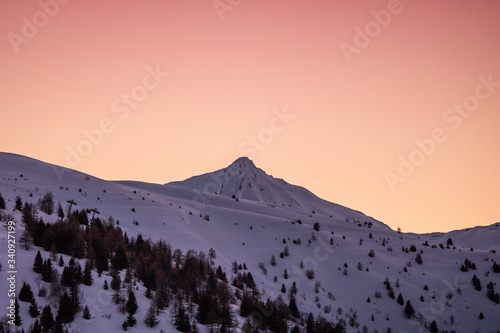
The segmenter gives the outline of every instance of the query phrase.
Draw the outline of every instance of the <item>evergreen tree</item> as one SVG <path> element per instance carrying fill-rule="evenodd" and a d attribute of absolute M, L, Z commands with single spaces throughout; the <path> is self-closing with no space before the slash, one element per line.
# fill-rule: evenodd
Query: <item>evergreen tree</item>
<path fill-rule="evenodd" d="M 52 192 L 48 191 L 43 196 L 39 201 L 39 204 L 40 210 L 48 215 L 52 215 L 54 212 L 54 203 L 53 196 Z"/>
<path fill-rule="evenodd" d="M 273 255 L 272 254 L 270 261 L 271 266 L 276 266 L 277 260 L 276 262 L 276 257 Z"/>
<path fill-rule="evenodd" d="M 481 312 L 479 315 L 479 319 L 482 320 L 484 319 L 484 314 Z"/>
<path fill-rule="evenodd" d="M 77 264 L 76 268 L 75 269 L 75 283 L 77 284 L 81 284 L 83 280 L 83 276 L 82 269 L 80 264 Z"/>
<path fill-rule="evenodd" d="M 43 260 L 40 251 L 37 251 L 37 253 L 34 260 L 33 267 L 33 271 L 40 274 L 43 272 Z"/>
<path fill-rule="evenodd" d="M 298 291 L 297 288 L 295 280 L 292 284 L 292 285 L 289 290 L 289 299 L 294 298 Z"/>
<path fill-rule="evenodd" d="M 85 265 L 85 267 L 82 280 L 83 284 L 87 286 L 91 286 L 93 282 L 91 270 L 89 262 L 87 261 Z"/>
<path fill-rule="evenodd" d="M 68 287 L 72 286 L 75 282 L 75 271 L 74 267 L 70 266 L 65 266 L 63 270 L 63 272 L 61 276 L 61 284 L 66 287 Z"/>
<path fill-rule="evenodd" d="M 22 212 L 23 206 L 23 204 L 21 198 L 18 196 L 16 196 L 15 203 L 15 210 L 17 210 L 21 212 Z"/>
<path fill-rule="evenodd" d="M 25 282 L 23 282 L 23 284 L 19 292 L 19 294 L 18 296 L 20 301 L 25 302 L 31 302 L 33 299 L 34 301 L 34 295 L 32 291 L 31 286 Z"/>
<path fill-rule="evenodd" d="M 475 289 L 475 290 L 480 291 L 482 290 L 481 282 L 480 281 L 474 273 L 474 275 L 472 279 L 472 283 Z"/>
<path fill-rule="evenodd" d="M 19 313 L 19 305 L 18 300 L 19 299 L 15 298 L 14 307 L 14 314 L 15 316 L 14 321 L 14 325 L 16 326 L 20 326 L 22 324 L 22 320 Z"/>
<path fill-rule="evenodd" d="M 44 260 L 42 272 L 42 280 L 46 282 L 52 282 L 54 277 L 52 262 L 51 258 Z"/>
<path fill-rule="evenodd" d="M 186 332 L 190 330 L 191 326 L 189 321 L 189 317 L 185 310 L 185 309 L 181 302 L 178 307 L 177 311 L 175 315 L 175 325 L 177 329 L 181 332 Z"/>
<path fill-rule="evenodd" d="M 0 209 L 4 209 L 6 208 L 5 201 L 0 191 Z"/>
<path fill-rule="evenodd" d="M 398 296 L 397 301 L 397 303 L 401 305 L 401 306 L 404 305 L 404 300 L 402 295 L 401 292 Z"/>
<path fill-rule="evenodd" d="M 26 251 L 30 250 L 33 244 L 33 239 L 29 230 L 25 229 L 22 233 L 20 239 L 19 237 L 19 242 Z"/>
<path fill-rule="evenodd" d="M 34 298 L 33 298 L 30 304 L 30 306 L 28 310 L 30 314 L 31 317 L 34 318 L 38 317 L 40 314 L 39 308 Z"/>
<path fill-rule="evenodd" d="M 490 300 L 495 303 L 498 304 L 500 303 L 500 295 L 499 293 L 495 293 L 494 286 L 493 282 L 489 282 L 487 285 L 487 295 Z"/>
<path fill-rule="evenodd" d="M 286 294 L 286 288 L 283 282 L 281 289 L 281 292 L 285 294 Z"/>
<path fill-rule="evenodd" d="M 155 305 L 154 302 L 151 302 L 151 304 L 148 310 L 144 319 L 144 321 L 147 327 L 155 327 L 157 324 L 158 326 L 159 320 L 157 314 L 157 310 Z"/>
<path fill-rule="evenodd" d="M 63 324 L 64 323 L 68 323 L 73 321 L 75 313 L 74 314 L 72 301 L 70 297 L 67 293 L 63 293 L 65 294 L 61 297 L 58 313 L 57 316 Z"/>
<path fill-rule="evenodd" d="M 131 327 L 135 326 L 136 322 L 137 322 L 134 316 L 132 315 L 134 314 L 128 314 L 127 318 L 124 324 L 127 326 L 125 327 Z"/>
<path fill-rule="evenodd" d="M 125 250 L 121 245 L 117 250 L 111 262 L 112 266 L 115 270 L 119 271 L 128 267 L 128 261 Z"/>
<path fill-rule="evenodd" d="M 104 290 L 108 290 L 109 288 L 107 281 L 106 279 L 104 282 L 103 288 Z"/>
<path fill-rule="evenodd" d="M 423 263 L 423 260 L 421 254 L 419 253 L 417 253 L 415 260 L 416 263 L 420 265 L 424 264 Z"/>
<path fill-rule="evenodd" d="M 61 267 L 64 267 L 64 261 L 62 255 L 60 255 L 58 264 L 60 268 Z"/>
<path fill-rule="evenodd" d="M 121 279 L 119 275 L 115 273 L 116 274 L 113 274 L 111 283 L 110 284 L 111 289 L 115 291 L 119 291 L 121 287 Z"/>
<path fill-rule="evenodd" d="M 136 313 L 138 308 L 137 301 L 134 293 L 131 291 L 129 294 L 128 300 L 126 304 L 126 310 L 129 314 L 133 314 L 132 315 Z"/>
<path fill-rule="evenodd" d="M 91 315 L 90 310 L 89 310 L 87 305 L 86 305 L 83 312 L 83 317 L 86 321 L 87 320 L 91 319 Z"/>
<path fill-rule="evenodd" d="M 414 316 L 415 312 L 415 311 L 409 300 L 407 300 L 404 310 L 404 315 L 405 313 L 406 318 L 412 318 Z"/>
<path fill-rule="evenodd" d="M 46 305 L 43 310 L 41 315 L 40 322 L 41 326 L 44 331 L 49 331 L 53 328 L 54 324 L 54 320 L 52 312 L 50 305 Z"/>
<path fill-rule="evenodd" d="M 58 202 L 58 205 L 57 209 L 58 213 L 57 214 L 60 219 L 63 219 L 64 217 L 64 211 L 62 207 L 60 202 Z"/>
<path fill-rule="evenodd" d="M 31 204 L 27 202 L 25 202 L 23 206 L 22 213 L 22 220 L 27 229 L 31 229 L 31 228 L 36 221 L 36 208 Z"/>
<path fill-rule="evenodd" d="M 431 333 L 438 333 L 439 331 L 437 327 L 436 321 L 434 319 L 430 325 L 429 329 Z"/>
<path fill-rule="evenodd" d="M 316 332 L 315 327 L 315 321 L 312 313 L 309 313 L 308 318 L 307 316 L 306 327 L 306 333 L 314 333 Z"/>
<path fill-rule="evenodd" d="M 71 302 L 72 310 L 74 315 L 80 311 L 81 310 L 80 305 L 79 293 L 78 286 L 77 284 L 73 284 L 70 289 L 70 295 L 69 295 Z"/>
<path fill-rule="evenodd" d="M 295 298 L 291 298 L 289 302 L 289 306 L 290 312 L 291 315 L 296 318 L 300 318 L 300 313 L 296 303 Z"/>
<path fill-rule="evenodd" d="M 64 333 L 64 331 L 61 320 L 58 315 L 55 320 L 54 327 L 52 333 Z"/>
<path fill-rule="evenodd" d="M 36 319 L 32 330 L 31 333 L 42 333 L 42 330 L 40 325 L 38 319 Z"/>

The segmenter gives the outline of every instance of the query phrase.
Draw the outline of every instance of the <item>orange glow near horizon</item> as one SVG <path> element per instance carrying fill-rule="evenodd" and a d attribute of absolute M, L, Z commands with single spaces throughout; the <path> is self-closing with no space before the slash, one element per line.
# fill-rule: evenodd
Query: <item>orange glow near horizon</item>
<path fill-rule="evenodd" d="M 492 0 L 468 1 L 396 1 L 231 1 L 223 0 L 196 2 L 157 0 L 115 2 L 52 0 L 28 1 L 4 1 L 0 17 L 0 55 L 2 126 L 0 133 L 0 151 L 12 152 L 72 168 L 106 179 L 127 179 L 164 183 L 223 168 L 240 156 L 246 155 L 267 173 L 305 187 L 322 198 L 359 210 L 393 227 L 410 232 L 446 231 L 491 224 L 500 220 L 499 190 L 500 140 L 500 4 Z"/>

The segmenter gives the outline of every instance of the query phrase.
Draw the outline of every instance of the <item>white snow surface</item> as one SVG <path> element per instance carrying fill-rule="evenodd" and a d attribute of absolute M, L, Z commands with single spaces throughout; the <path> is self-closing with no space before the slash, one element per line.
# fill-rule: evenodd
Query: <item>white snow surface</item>
<path fill-rule="evenodd" d="M 215 266 L 220 264 L 232 282 L 231 262 L 246 263 L 265 299 L 279 296 L 282 283 L 289 289 L 294 280 L 298 286 L 297 304 L 301 312 L 318 314 L 335 323 L 342 318 L 348 322 L 355 311 L 357 326 L 347 326 L 347 332 L 362 332 L 365 325 L 368 332 L 384 332 L 389 327 L 395 332 L 427 332 L 423 325 L 435 319 L 439 330 L 462 332 L 497 332 L 500 328 L 500 306 L 487 299 L 485 292 L 487 282 L 495 282 L 495 291 L 500 292 L 500 275 L 492 272 L 492 261 L 500 262 L 500 223 L 444 233 L 419 234 L 399 233 L 380 222 L 358 211 L 320 199 L 309 191 L 268 175 L 245 156 L 240 158 L 225 169 L 164 185 L 133 181 L 107 181 L 79 172 L 11 153 L 0 153 L 0 191 L 7 205 L 2 215 L 10 214 L 17 225 L 16 236 L 20 237 L 23 229 L 20 212 L 14 210 L 15 197 L 20 196 L 24 202 L 37 202 L 46 191 L 52 191 L 56 202 L 60 202 L 67 209 L 67 200 L 73 200 L 78 204 L 72 209 L 97 208 L 102 219 L 113 217 L 130 237 L 139 235 L 155 241 L 163 239 L 184 252 L 190 249 L 207 252 L 212 247 L 216 252 Z M 69 331 L 88 332 L 95 331 L 120 332 L 125 317 L 111 301 L 111 290 L 102 290 L 104 279 L 111 280 L 105 273 L 100 277 L 93 271 L 94 285 L 80 287 L 84 296 L 82 303 L 88 305 L 92 314 L 92 320 L 84 320 L 80 313 L 69 327 Z M 18 245 L 16 251 L 17 291 L 24 281 L 29 282 L 35 294 L 45 284 L 32 269 L 33 259 L 38 249 L 46 259 L 49 253 L 35 247 L 27 251 Z M 137 325 L 129 330 L 133 332 L 176 332 L 169 311 L 162 313 L 160 325 L 148 329 L 142 321 L 150 303 L 144 296 L 144 288 L 140 283 L 136 294 L 138 301 Z M 8 303 L 7 231 L 4 222 L 0 228 L 0 261 L 3 267 L 0 273 L 0 317 L 4 317 Z M 403 317 L 403 307 L 388 296 L 383 282 L 388 277 L 396 296 L 401 292 L 405 301 L 409 300 L 422 318 L 420 322 Z M 23 326 L 26 332 L 34 321 L 28 314 L 28 304 L 20 301 Z M 477 270 L 462 273 L 459 268 L 466 257 L 477 265 Z M 423 266 L 415 263 L 416 253 L 401 250 L 415 245 L 418 252 L 423 251 Z M 470 282 L 474 273 L 481 280 L 483 291 L 475 291 Z M 40 213 L 45 222 L 54 223 L 58 217 Z M 316 277 L 310 281 L 304 275 L 305 269 L 313 269 Z M 278 256 L 286 244 L 291 255 L 282 259 Z M 48 298 L 35 297 L 41 307 L 49 303 Z M 260 262 L 265 263 L 268 271 L 266 275 L 257 267 Z M 277 258 L 277 265 L 273 267 L 269 264 L 272 254 Z M 319 233 L 312 228 L 315 222 L 321 225 Z M 455 247 L 445 248 L 449 237 Z M 290 276 L 287 280 L 282 277 L 285 268 Z M 321 286 L 316 294 L 314 286 L 318 280 Z M 301 245 L 294 244 L 292 240 L 301 238 Z M 367 256 L 372 248 L 376 257 Z M 481 311 L 486 319 L 478 320 Z M 210 329 L 199 325 L 202 332 Z M 374 297 L 378 290 L 382 298 Z M 61 273 L 63 268 L 54 265 Z M 427 241 L 430 247 L 421 245 Z M 66 264 L 70 257 L 64 256 Z"/>

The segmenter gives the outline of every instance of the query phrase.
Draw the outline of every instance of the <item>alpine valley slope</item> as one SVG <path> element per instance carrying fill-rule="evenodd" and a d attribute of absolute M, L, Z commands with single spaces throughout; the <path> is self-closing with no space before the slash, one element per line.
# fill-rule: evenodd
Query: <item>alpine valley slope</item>
<path fill-rule="evenodd" d="M 398 233 L 382 223 L 357 211 L 321 199 L 305 189 L 267 175 L 247 158 L 240 158 L 226 168 L 182 181 L 163 185 L 132 181 L 107 181 L 79 172 L 10 153 L 0 153 L 0 191 L 6 202 L 6 209 L 1 212 L 4 220 L 10 218 L 17 222 L 17 238 L 22 234 L 21 212 L 14 210 L 16 195 L 24 202 L 36 202 L 49 190 L 65 208 L 69 199 L 77 202 L 73 209 L 98 209 L 101 219 L 111 219 L 130 237 L 141 235 L 154 241 L 162 239 L 185 252 L 190 249 L 207 252 L 211 247 L 216 251 L 215 266 L 220 265 L 231 281 L 232 262 L 245 263 L 255 280 L 264 299 L 280 296 L 282 283 L 288 291 L 294 280 L 298 287 L 297 304 L 301 312 L 318 314 L 335 323 L 345 319 L 348 332 L 374 331 L 385 332 L 389 327 L 394 332 L 425 332 L 434 319 L 439 330 L 461 332 L 498 332 L 500 325 L 499 306 L 487 298 L 485 285 L 491 280 L 499 290 L 500 275 L 492 271 L 493 262 L 500 262 L 500 223 L 447 233 L 420 234 Z M 106 273 L 100 277 L 93 271 L 94 285 L 82 286 L 83 304 L 92 304 L 92 320 L 84 320 L 80 313 L 69 329 L 88 333 L 96 328 L 103 331 L 118 332 L 125 317 L 110 300 L 111 290 L 106 298 L 101 293 Z M 32 270 L 33 259 L 38 248 L 27 250 L 18 245 L 16 254 L 18 290 L 23 281 L 29 282 L 36 290 L 44 284 Z M 144 297 L 145 287 L 138 285 L 137 297 L 139 305 L 137 326 L 132 331 L 175 332 L 170 312 L 162 313 L 160 325 L 148 329 L 142 320 L 149 306 L 149 300 Z M 3 268 L 0 272 L 0 292 L 7 294 L 7 231 L 3 225 L 0 229 L 0 258 Z M 402 306 L 389 296 L 383 281 L 387 278 L 390 282 L 397 297 L 400 292 L 405 301 L 410 300 L 417 313 L 416 319 L 405 319 Z M 21 302 L 21 314 L 25 332 L 34 321 L 28 314 L 28 305 Z M 466 258 L 475 263 L 477 270 L 459 271 Z M 482 291 L 476 291 L 470 282 L 475 273 L 484 286 Z M 58 216 L 40 213 L 45 222 L 55 223 Z M 9 299 L 1 296 L 0 309 L 6 309 Z M 37 297 L 38 304 L 43 307 L 50 300 Z M 239 301 L 235 301 L 234 310 L 239 323 L 245 321 L 236 314 Z M 306 270 L 314 270 L 314 279 L 305 277 Z M 286 245 L 291 255 L 279 258 Z M 423 264 L 416 263 L 415 258 L 421 252 Z M 274 267 L 269 263 L 273 254 L 278 262 Z M 51 254 L 42 250 L 44 259 Z M 258 267 L 263 262 L 267 272 Z M 199 326 L 202 331 L 209 331 L 208 327 Z M 286 269 L 289 279 L 282 277 Z M 319 231 L 313 228 L 316 223 L 320 226 Z M 481 312 L 485 319 L 478 319 Z M 373 249 L 374 257 L 368 256 Z"/>

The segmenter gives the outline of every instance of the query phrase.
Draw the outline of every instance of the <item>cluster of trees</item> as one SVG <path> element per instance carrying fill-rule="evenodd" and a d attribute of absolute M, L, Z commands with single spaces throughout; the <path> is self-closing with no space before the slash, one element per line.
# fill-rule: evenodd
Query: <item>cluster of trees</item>
<path fill-rule="evenodd" d="M 36 210 L 43 205 L 46 213 L 53 207 L 53 197 L 48 192 L 37 205 L 25 203 L 21 208 L 26 229 L 34 245 L 43 247 L 55 260 L 57 252 L 70 255 L 71 259 L 66 267 L 61 256 L 58 263 L 63 269 L 60 279 L 53 267 L 53 259 L 48 258 L 44 260 L 39 250 L 34 259 L 33 270 L 41 275 L 44 281 L 62 285 L 58 308 L 55 318 L 49 305 L 40 311 L 28 287 L 23 290 L 22 299 L 32 303 L 30 311 L 37 320 L 35 327 L 42 331 L 51 330 L 56 331 L 62 324 L 71 322 L 83 308 L 79 298 L 79 286 L 93 284 L 91 270 L 96 269 L 99 274 L 109 270 L 114 278 L 109 285 L 114 292 L 113 298 L 128 315 L 123 325 L 124 330 L 136 324 L 135 314 L 137 304 L 130 280 L 132 275 L 146 287 L 146 297 L 151 298 L 151 306 L 145 319 L 147 325 L 153 327 L 158 323 L 158 315 L 173 303 L 174 322 L 179 331 L 197 331 L 196 323 L 217 327 L 222 332 L 229 330 L 236 324 L 230 305 L 241 303 L 240 315 L 254 319 L 264 317 L 257 325 L 260 329 L 267 329 L 273 332 L 286 332 L 289 321 L 298 321 L 301 316 L 295 300 L 297 286 L 293 284 L 289 291 L 289 303 L 280 298 L 263 302 L 250 272 L 238 272 L 247 266 L 236 265 L 236 275 L 232 282 L 234 288 L 229 286 L 226 274 L 220 267 L 215 268 L 213 260 L 216 256 L 214 249 L 208 254 L 191 250 L 184 253 L 163 241 L 153 242 L 140 236 L 130 238 L 109 218 L 106 222 L 96 217 L 89 226 L 86 210 L 76 211 L 52 224 L 45 223 Z M 318 317 L 311 325 L 322 331 L 329 332 L 335 329 L 342 332 L 343 324 L 335 326 Z M 128 297 L 125 302 L 121 287 L 128 284 Z M 126 269 L 125 281 L 122 285 L 119 273 Z M 83 312 L 85 319 L 91 318 L 87 307 Z M 85 259 L 84 269 L 78 264 L 78 259 Z"/>
<path fill-rule="evenodd" d="M 472 262 L 467 258 L 466 258 L 461 266 L 460 270 L 463 272 L 467 272 L 469 269 L 474 270 L 476 270 L 476 264 Z"/>
<path fill-rule="evenodd" d="M 498 304 L 500 303 L 500 294 L 497 292 L 495 292 L 494 285 L 494 283 L 493 282 L 489 282 L 487 285 L 487 295 L 490 300 L 495 303 Z"/>

